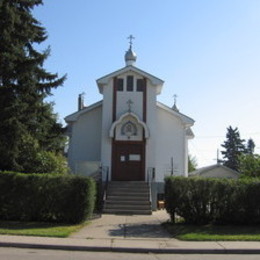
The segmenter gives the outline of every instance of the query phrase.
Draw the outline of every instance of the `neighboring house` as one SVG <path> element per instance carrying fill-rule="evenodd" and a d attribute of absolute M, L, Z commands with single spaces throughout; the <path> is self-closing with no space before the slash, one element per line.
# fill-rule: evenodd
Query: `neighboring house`
<path fill-rule="evenodd" d="M 198 176 L 203 177 L 222 178 L 228 178 L 237 179 L 239 176 L 239 172 L 233 170 L 225 166 L 218 164 L 214 165 L 208 166 L 207 167 L 203 167 L 197 170 L 193 171 L 189 173 L 189 177 L 193 177 Z"/>
<path fill-rule="evenodd" d="M 171 108 L 157 101 L 157 97 L 161 92 L 164 81 L 140 69 L 135 66 L 136 56 L 131 45 L 125 56 L 126 66 L 98 79 L 97 84 L 99 91 L 103 96 L 103 100 L 89 106 L 84 107 L 80 96 L 79 103 L 79 110 L 65 118 L 68 125 L 68 133 L 70 137 L 68 155 L 69 165 L 73 173 L 89 175 L 97 171 L 100 165 L 102 169 L 102 177 L 103 181 L 149 181 L 153 175 L 158 193 L 163 189 L 165 176 L 170 174 L 188 176 L 188 140 L 194 137 L 191 128 L 194 124 L 194 120 L 178 111 L 176 104 Z"/>

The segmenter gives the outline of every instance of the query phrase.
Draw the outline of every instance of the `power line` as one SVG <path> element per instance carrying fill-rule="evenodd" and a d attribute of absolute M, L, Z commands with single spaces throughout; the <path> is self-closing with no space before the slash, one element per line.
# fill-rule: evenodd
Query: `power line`
<path fill-rule="evenodd" d="M 216 138 L 225 138 L 227 137 L 223 135 L 221 136 L 195 136 L 196 139 L 201 139 Z M 252 136 L 255 135 L 260 135 L 260 132 L 255 132 L 253 133 L 242 133 L 242 135 Z"/>
<path fill-rule="evenodd" d="M 225 138 L 225 136 L 195 136 L 196 139 L 202 139 L 215 138 Z"/>

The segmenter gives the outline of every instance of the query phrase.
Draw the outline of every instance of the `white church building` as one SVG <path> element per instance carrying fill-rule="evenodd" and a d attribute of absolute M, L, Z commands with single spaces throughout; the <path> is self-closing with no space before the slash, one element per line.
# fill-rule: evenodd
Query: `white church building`
<path fill-rule="evenodd" d="M 155 206 L 157 193 L 163 193 L 164 179 L 168 174 L 188 176 L 188 140 L 194 137 L 191 127 L 195 124 L 193 119 L 179 112 L 175 103 L 172 108 L 157 101 L 157 96 L 161 93 L 164 81 L 155 76 L 136 67 L 136 55 L 132 49 L 132 41 L 125 55 L 125 63 L 124 67 L 100 78 L 96 81 L 98 89 L 103 96 L 101 101 L 85 107 L 82 103 L 82 96 L 79 97 L 79 110 L 65 118 L 68 125 L 69 142 L 68 157 L 69 166 L 74 174 L 91 175 L 100 168 L 102 173 L 102 180 L 110 182 L 153 182 L 154 204 Z"/>

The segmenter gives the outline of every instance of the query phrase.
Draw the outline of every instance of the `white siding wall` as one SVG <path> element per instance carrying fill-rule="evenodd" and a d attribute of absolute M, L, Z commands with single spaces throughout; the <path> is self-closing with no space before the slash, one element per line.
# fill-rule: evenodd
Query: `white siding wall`
<path fill-rule="evenodd" d="M 149 137 L 146 141 L 145 175 L 147 172 L 148 168 L 156 168 L 156 182 L 163 182 L 165 175 L 170 173 L 171 169 L 171 158 L 173 158 L 173 166 L 174 174 L 187 176 L 187 143 L 186 132 L 180 119 L 166 109 L 157 106 L 156 101 L 156 87 L 150 83 L 150 79 L 147 80 L 147 96 L 146 123 L 149 130 Z M 111 180 L 111 166 L 112 140 L 109 136 L 109 131 L 112 125 L 113 109 L 113 79 L 112 75 L 106 86 L 102 86 L 103 90 L 103 100 L 102 105 L 82 114 L 75 122 L 71 123 L 71 136 L 69 154 L 69 164 L 74 171 L 76 162 L 84 162 L 89 161 L 93 162 L 90 166 L 93 168 L 94 163 L 101 162 L 104 167 L 108 167 Z M 136 92 L 136 79 L 143 79 L 143 75 L 132 71 L 128 71 L 116 76 L 124 79 L 124 91 L 117 91 L 116 120 L 118 120 L 120 116 L 128 111 L 128 107 L 127 100 L 132 99 L 131 111 L 135 114 L 143 121 L 143 92 Z M 133 91 L 126 91 L 126 81 L 128 75 L 134 76 L 134 87 Z M 120 134 L 116 128 L 118 137 Z M 107 176 L 103 176 L 104 181 Z"/>
<path fill-rule="evenodd" d="M 110 177 L 111 179 L 111 173 L 112 167 L 111 162 L 112 144 L 112 140 L 109 136 L 109 131 L 113 122 L 112 123 L 113 109 L 113 78 L 111 78 L 108 85 L 104 86 L 103 91 L 103 103 L 102 132 L 101 155 L 101 161 L 103 166 L 109 167 Z M 124 79 L 124 91 L 117 91 L 116 106 L 116 120 L 123 114 L 128 111 L 128 106 L 127 102 L 130 98 L 133 103 L 131 106 L 131 111 L 137 115 L 142 121 L 143 110 L 142 112 L 143 98 L 143 92 L 136 92 L 136 79 L 141 77 L 135 73 L 131 72 L 132 73 L 125 73 L 117 76 Z M 134 76 L 134 88 L 131 92 L 126 91 L 126 79 L 128 75 Z M 105 180 L 106 176 L 103 176 L 103 180 Z"/>
<path fill-rule="evenodd" d="M 110 178 L 111 176 L 111 159 L 112 145 L 112 141 L 110 137 L 109 136 L 109 131 L 112 123 L 113 105 L 113 80 L 112 78 L 109 82 L 108 86 L 105 86 L 103 92 L 103 96 L 104 96 L 103 100 L 102 117 L 102 128 L 101 141 L 102 139 L 101 146 L 101 161 L 102 165 L 109 168 Z M 107 176 L 102 176 L 103 180 L 105 180 Z"/>
<path fill-rule="evenodd" d="M 151 86 L 149 81 L 147 81 L 147 121 L 146 123 L 150 132 L 150 137 L 147 139 L 146 144 L 146 175 L 147 173 L 147 169 L 151 167 L 152 168 L 156 168 L 156 152 L 157 146 L 156 148 L 157 127 L 157 123 L 156 102 L 156 88 L 153 86 Z"/>
<path fill-rule="evenodd" d="M 137 79 L 142 79 L 143 77 L 134 72 L 131 72 L 116 76 L 124 79 L 124 91 L 117 91 L 116 108 L 116 120 L 123 114 L 125 114 L 128 110 L 128 106 L 127 102 L 130 98 L 133 103 L 131 106 L 131 111 L 137 115 L 141 121 L 143 118 L 143 92 L 136 92 L 136 83 Z M 110 128 L 112 124 L 113 98 L 113 79 L 111 78 L 108 85 L 103 88 L 103 112 L 102 133 L 102 137 L 101 160 L 103 165 L 109 167 L 111 174 L 111 163 L 112 141 L 108 136 Z M 155 157 L 157 132 L 156 127 L 157 123 L 156 104 L 156 88 L 147 80 L 147 124 L 149 131 L 151 137 L 147 139 L 146 152 L 146 174 L 148 167 L 156 167 Z M 126 91 L 126 80 L 128 75 L 134 76 L 134 86 L 133 91 Z"/>
<path fill-rule="evenodd" d="M 184 170 L 183 175 L 186 177 L 188 177 L 188 156 L 189 152 L 188 147 L 188 140 L 189 140 L 187 136 L 185 136 L 184 141 Z"/>
<path fill-rule="evenodd" d="M 186 168 L 187 147 L 186 149 L 187 141 L 185 135 L 185 130 L 181 120 L 176 117 L 168 112 L 157 106 L 157 132 L 155 136 L 156 140 L 156 181 L 161 182 L 164 180 L 164 176 L 171 173 L 171 158 L 173 158 L 173 171 L 174 175 L 187 175 Z"/>
<path fill-rule="evenodd" d="M 72 126 L 72 130 L 69 148 L 69 165 L 74 173 L 75 172 L 77 163 L 85 161 L 100 161 L 101 157 L 101 134 L 102 112 L 102 106 L 100 106 L 80 116 L 77 121 L 73 122 Z"/>

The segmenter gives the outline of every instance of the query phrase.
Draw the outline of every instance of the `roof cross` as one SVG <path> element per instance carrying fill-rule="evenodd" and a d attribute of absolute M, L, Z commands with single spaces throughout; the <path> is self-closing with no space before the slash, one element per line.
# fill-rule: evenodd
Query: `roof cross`
<path fill-rule="evenodd" d="M 174 104 L 172 108 L 174 110 L 178 112 L 179 112 L 179 109 L 177 107 L 177 97 L 179 97 L 175 94 L 173 95 L 174 99 Z"/>
<path fill-rule="evenodd" d="M 133 41 L 135 38 L 132 34 L 126 39 L 129 39 L 130 49 L 132 47 Z"/>
<path fill-rule="evenodd" d="M 174 104 L 176 107 L 177 103 L 177 97 L 179 97 L 175 94 L 173 95 L 174 99 Z"/>

